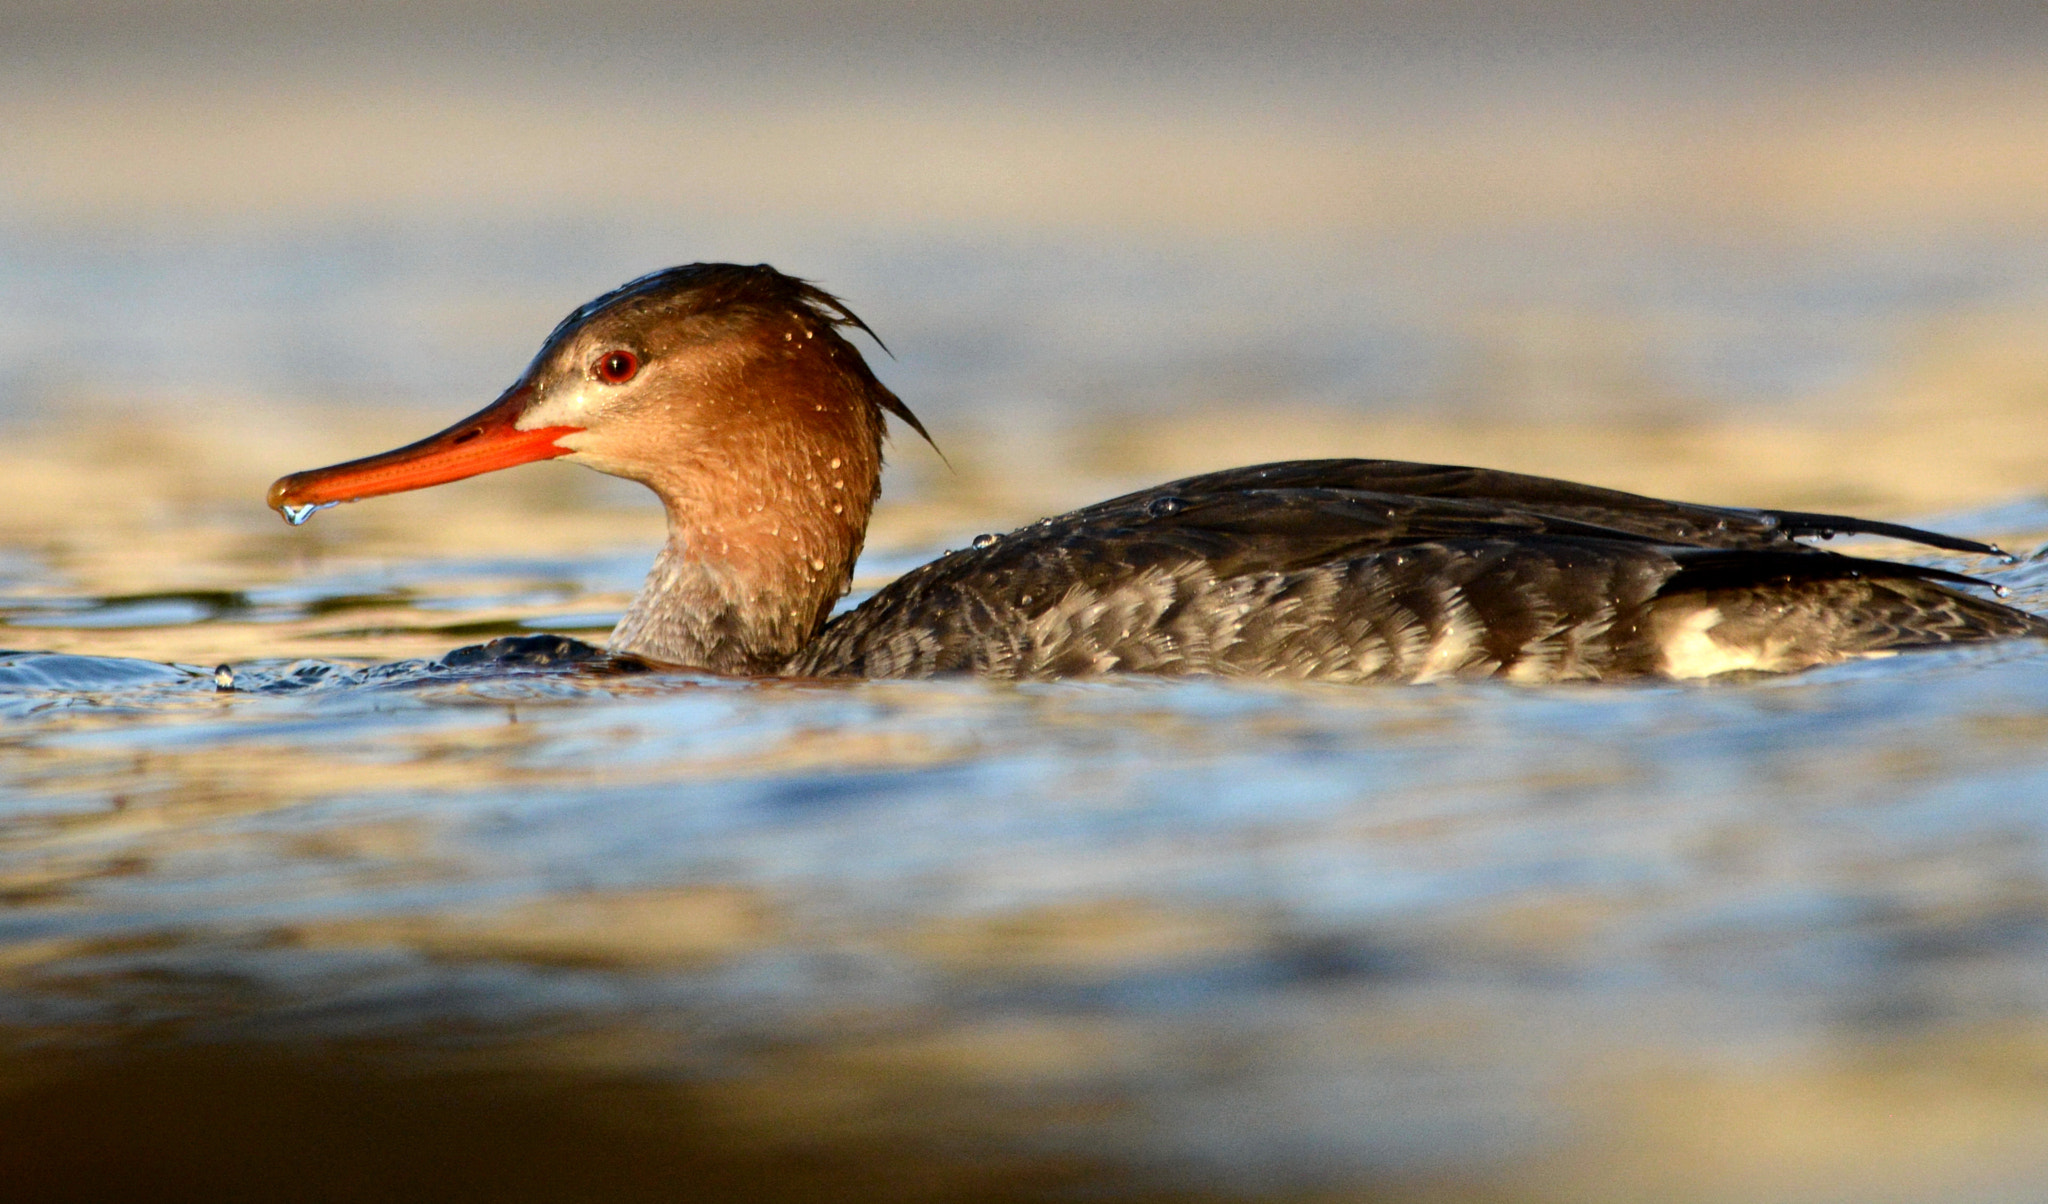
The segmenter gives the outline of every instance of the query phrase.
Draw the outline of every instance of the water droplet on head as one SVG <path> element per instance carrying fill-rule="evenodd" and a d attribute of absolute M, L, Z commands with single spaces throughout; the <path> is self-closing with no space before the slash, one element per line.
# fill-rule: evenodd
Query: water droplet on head
<path fill-rule="evenodd" d="M 340 504 L 337 502 L 327 502 L 318 504 L 286 505 L 280 507 L 279 511 L 287 523 L 293 526 L 303 525 L 314 513 Z"/>
<path fill-rule="evenodd" d="M 1154 499 L 1147 505 L 1147 512 L 1151 517 L 1160 518 L 1166 517 L 1176 514 L 1182 510 L 1185 504 L 1183 500 L 1177 497 L 1168 496 Z"/>
<path fill-rule="evenodd" d="M 986 549 L 996 544 L 1000 538 L 996 535 L 992 534 L 980 534 L 973 541 L 973 547 L 977 549 Z"/>
<path fill-rule="evenodd" d="M 216 667 L 213 673 L 213 677 L 218 691 L 232 691 L 235 687 L 235 675 L 231 666 L 227 664 L 221 664 Z"/>

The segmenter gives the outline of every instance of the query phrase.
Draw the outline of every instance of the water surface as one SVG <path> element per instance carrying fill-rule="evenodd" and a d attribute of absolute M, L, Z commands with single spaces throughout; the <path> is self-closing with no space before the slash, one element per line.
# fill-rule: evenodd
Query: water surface
<path fill-rule="evenodd" d="M 598 639 L 627 604 L 663 532 L 644 494 L 558 463 L 335 510 L 291 530 L 260 506 L 270 479 L 436 431 L 496 396 L 563 312 L 632 275 L 689 259 L 767 260 L 842 293 L 891 344 L 871 357 L 947 453 L 897 442 L 856 593 L 981 534 L 1179 474 L 1285 456 L 1368 455 L 1513 468 L 1705 502 L 1855 511 L 2002 541 L 2021 563 L 1932 556 L 2048 611 L 2048 213 L 2037 13 L 1858 7 L 1835 39 L 1828 5 L 1657 24 L 1588 4 L 1485 22 L 1480 6 L 1175 6 L 1173 28 L 1138 38 L 1132 14 L 935 26 L 922 5 L 806 6 L 785 32 L 741 8 L 615 3 L 487 37 L 466 5 L 233 7 L 175 37 L 199 6 L 28 7 L 0 86 L 0 1020 L 0 1181 L 24 1199 L 1846 1201 L 2025 1201 L 2048 1179 L 2048 654 L 2034 643 L 1898 657 L 1789 678 L 1625 687 L 1356 689 L 1219 681 L 796 683 L 441 662 L 454 647 L 536 631 Z"/>
<path fill-rule="evenodd" d="M 271 629 L 333 649 L 319 658 L 246 657 L 228 667 L 33 651 L 1 655 L 0 1019 L 9 1040 L 8 1172 L 58 1191 L 316 1175 L 339 1197 L 393 1173 L 447 1193 L 561 1199 L 563 1175 L 607 1183 L 605 1199 L 661 1195 L 686 1175 L 710 1198 L 1036 1198 L 1083 1189 L 1129 1197 L 1666 1198 L 1927 1198 L 1962 1186 L 2013 1200 L 2047 1168 L 2048 974 L 2048 649 L 2023 644 L 1858 664 L 1789 679 L 1627 688 L 1347 688 L 1151 680 L 1005 686 L 969 681 L 804 685 L 566 667 L 478 668 L 346 653 L 546 626 L 592 634 L 612 617 L 637 565 L 563 550 L 549 557 L 403 560 L 232 591 L 91 596 L 30 555 L 5 606 L 10 641 L 91 643 L 112 631 L 252 647 Z M 1950 526 L 2031 552 L 2048 534 L 2038 505 L 1955 517 Z M 2034 607 L 2048 606 L 2048 567 L 1963 560 Z M 579 1148 L 522 1177 L 533 1133 Z"/>

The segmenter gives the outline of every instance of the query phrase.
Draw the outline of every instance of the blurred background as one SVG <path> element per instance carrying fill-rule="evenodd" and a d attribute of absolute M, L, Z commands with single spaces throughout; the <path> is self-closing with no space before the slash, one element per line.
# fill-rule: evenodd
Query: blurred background
<path fill-rule="evenodd" d="M 0 1177 L 51 1198 L 387 1198 L 395 1181 L 450 1199 L 721 1199 L 2028 1200 L 2048 1173 L 2048 711 L 2039 652 L 2004 649 L 1720 690 L 1334 692 L 1200 683 L 986 690 L 971 683 L 740 690 L 701 681 L 449 681 L 365 667 L 522 630 L 602 635 L 631 596 L 662 533 L 658 507 L 638 489 L 555 463 L 336 510 L 289 530 L 261 505 L 273 477 L 409 442 L 493 399 L 573 306 L 646 270 L 697 260 L 767 261 L 840 294 L 889 344 L 869 355 L 951 460 L 898 439 L 860 588 L 986 531 L 1180 473 L 1290 456 L 1357 455 L 1485 464 L 1689 499 L 1935 521 L 2033 552 L 2048 515 L 2048 7 L 2018 0 L 1447 0 L 472 2 L 468 0 L 0 0 L 0 645 L 79 657 L 0 662 Z M 2003 577 L 2039 609 L 2048 578 L 2038 561 Z M 245 692 L 212 693 L 220 661 Z"/>
<path fill-rule="evenodd" d="M 932 488 L 1020 514 L 1090 495 L 1095 480 L 1050 487 L 1057 476 L 1145 477 L 1265 457 L 1332 453 L 1478 461 L 1714 500 L 1928 513 L 2038 490 L 2048 322 L 2048 20 L 2034 3 L 1044 3 L 829 0 L 807 3 L 7 3 L 0 29 L 0 414 L 14 431 L 5 520 L 25 531 L 154 499 L 232 498 L 235 520 L 265 521 L 250 492 L 285 470 L 378 448 L 493 397 L 569 307 L 645 270 L 690 260 L 768 261 L 843 294 L 891 344 L 882 374 L 929 420 L 960 475 L 905 447 L 892 491 Z M 103 470 L 120 443 L 142 475 L 76 489 L 46 479 L 65 449 L 23 439 L 59 439 Z"/>

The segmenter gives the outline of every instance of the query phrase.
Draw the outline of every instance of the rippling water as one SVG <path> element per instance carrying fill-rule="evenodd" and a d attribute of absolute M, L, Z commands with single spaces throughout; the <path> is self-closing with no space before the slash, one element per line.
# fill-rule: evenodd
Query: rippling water
<path fill-rule="evenodd" d="M 2019 564 L 1931 556 L 2048 613 L 2048 158 L 2038 5 L 1612 6 L 1170 5 L 1060 6 L 941 23 L 929 4 L 507 6 L 500 31 L 474 5 L 1 4 L 0 261 L 0 1199 L 892 1201 L 2037 1201 L 2048 1170 L 2048 647 L 2028 642 L 1689 686 L 1344 688 L 1210 681 L 788 683 L 449 657 L 458 646 L 550 631 L 598 641 L 635 592 L 662 528 L 645 495 L 559 463 L 339 509 L 289 530 L 260 506 L 271 478 L 422 436 L 491 399 L 568 308 L 644 270 L 693 259 L 767 260 L 842 293 L 891 345 L 871 358 L 946 450 L 896 444 L 856 594 L 973 537 L 1179 474 L 1267 459 L 1344 454 L 1483 464 L 1710 502 L 1860 512 L 2002 541 Z"/>
<path fill-rule="evenodd" d="M 338 1198 L 399 1177 L 445 1196 L 667 1198 L 685 1180 L 707 1198 L 1311 1198 L 1364 1191 L 1411 1199 L 2021 1199 L 2048 1167 L 2048 648 L 2022 644 L 1845 666 L 1800 677 L 1679 687 L 1355 689 L 1211 682 L 782 684 L 574 667 L 251 657 L 228 667 L 34 651 L 0 654 L 0 1028 L 10 1042 L 0 1167 L 55 1195 L 313 1179 Z M 367 649 L 394 630 L 446 644 L 520 628 L 487 616 L 528 607 L 603 625 L 637 565 L 564 552 L 545 559 L 395 559 L 373 580 L 343 572 L 235 591 L 89 596 L 24 556 L 5 604 L 9 638 L 221 631 L 224 645 L 271 626 Z M 1957 515 L 1948 526 L 2030 552 L 2048 536 L 2048 506 Z M 2007 583 L 2020 604 L 2048 607 L 2048 565 L 1942 561 Z"/>

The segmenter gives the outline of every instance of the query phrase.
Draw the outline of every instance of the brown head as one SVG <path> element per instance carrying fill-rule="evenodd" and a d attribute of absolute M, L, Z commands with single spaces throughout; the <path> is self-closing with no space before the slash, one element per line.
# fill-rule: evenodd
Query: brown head
<path fill-rule="evenodd" d="M 667 508 L 670 538 L 641 595 L 612 636 L 613 649 L 726 672 L 772 672 L 814 637 L 848 586 L 879 484 L 885 411 L 926 435 L 916 418 L 875 376 L 839 328 L 866 325 L 823 290 L 762 265 L 696 264 L 646 275 L 577 309 L 555 329 L 523 376 L 492 405 L 434 436 L 381 455 L 287 476 L 271 486 L 269 504 L 295 523 L 322 506 L 433 485 L 531 461 L 560 457 L 649 485 Z"/>

